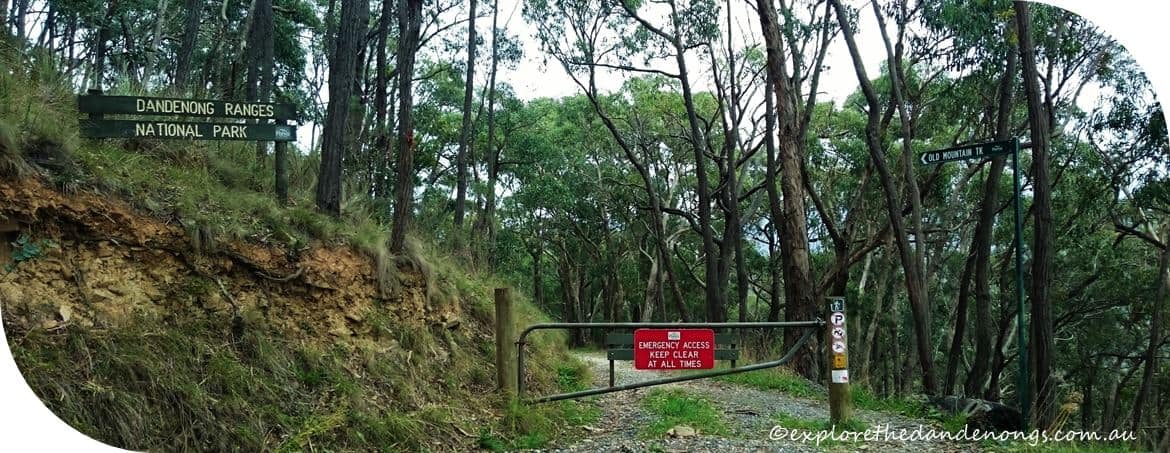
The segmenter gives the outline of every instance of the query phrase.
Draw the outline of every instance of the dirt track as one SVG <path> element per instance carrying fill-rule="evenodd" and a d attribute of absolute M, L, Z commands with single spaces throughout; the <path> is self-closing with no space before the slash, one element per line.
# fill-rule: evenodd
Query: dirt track
<path fill-rule="evenodd" d="M 841 451 L 978 451 L 977 446 L 936 441 L 909 444 L 895 441 L 841 442 L 829 447 L 787 439 L 771 439 L 776 414 L 783 413 L 799 419 L 824 420 L 828 418 L 828 406 L 823 402 L 707 379 L 659 386 L 654 388 L 675 388 L 706 398 L 717 407 L 732 433 L 726 436 L 711 436 L 700 431 L 697 435 L 684 437 L 644 438 L 641 429 L 653 420 L 654 415 L 643 412 L 642 401 L 652 388 L 646 388 L 602 395 L 589 400 L 589 404 L 598 404 L 603 414 L 597 425 L 584 427 L 583 438 L 566 445 L 557 446 L 545 451 L 576 452 L 636 452 L 649 451 L 672 452 L 790 452 Z M 888 423 L 890 430 L 913 430 L 926 422 L 880 412 L 857 411 L 856 416 L 872 430 Z M 667 376 L 667 373 L 634 370 L 631 362 L 619 362 L 615 365 L 615 380 L 618 385 Z M 577 353 L 577 356 L 592 367 L 596 387 L 608 384 L 608 363 L 603 352 Z"/>

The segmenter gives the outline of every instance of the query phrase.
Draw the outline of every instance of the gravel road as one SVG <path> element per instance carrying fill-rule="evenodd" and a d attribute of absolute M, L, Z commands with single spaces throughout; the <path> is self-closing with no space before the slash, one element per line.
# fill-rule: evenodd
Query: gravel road
<path fill-rule="evenodd" d="M 582 437 L 542 451 L 558 452 L 786 452 L 853 451 L 895 452 L 912 451 L 948 452 L 979 451 L 976 445 L 939 441 L 906 443 L 893 440 L 841 442 L 829 447 L 788 439 L 771 440 L 769 436 L 775 424 L 772 417 L 779 412 L 803 419 L 828 420 L 828 408 L 825 402 L 789 396 L 778 392 L 760 390 L 709 379 L 704 379 L 602 395 L 589 400 L 586 404 L 597 404 L 602 410 L 602 419 L 595 425 L 582 428 Z M 653 415 L 643 412 L 642 399 L 655 388 L 676 388 L 707 399 L 719 409 L 732 434 L 724 437 L 711 436 L 700 432 L 695 436 L 649 439 L 640 436 L 640 429 L 653 421 Z M 925 422 L 887 413 L 868 411 L 856 411 L 855 415 L 871 429 L 888 424 L 891 431 L 903 429 L 913 431 Z M 668 376 L 668 373 L 634 370 L 632 363 L 619 361 L 615 366 L 615 378 L 618 385 Z M 608 363 L 603 352 L 577 353 L 579 358 L 591 366 L 596 386 L 608 384 Z"/>

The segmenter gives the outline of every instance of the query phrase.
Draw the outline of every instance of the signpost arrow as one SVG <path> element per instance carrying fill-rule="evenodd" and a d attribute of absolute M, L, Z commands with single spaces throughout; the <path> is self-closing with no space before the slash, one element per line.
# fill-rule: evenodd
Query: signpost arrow
<path fill-rule="evenodd" d="M 956 147 L 939 150 L 935 150 L 920 154 L 920 163 L 924 165 L 938 164 L 946 162 L 981 158 L 994 156 L 1011 154 L 1015 148 L 1015 140 L 1006 140 L 1004 141 L 990 142 Z"/>

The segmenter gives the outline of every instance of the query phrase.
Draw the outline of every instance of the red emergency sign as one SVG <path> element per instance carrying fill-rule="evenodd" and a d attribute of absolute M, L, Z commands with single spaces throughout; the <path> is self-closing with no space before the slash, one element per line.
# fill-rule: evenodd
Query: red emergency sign
<path fill-rule="evenodd" d="M 712 329 L 639 329 L 634 332 L 634 356 L 635 368 L 639 370 L 671 370 L 694 369 L 710 369 L 714 367 L 715 347 L 714 333 Z"/>

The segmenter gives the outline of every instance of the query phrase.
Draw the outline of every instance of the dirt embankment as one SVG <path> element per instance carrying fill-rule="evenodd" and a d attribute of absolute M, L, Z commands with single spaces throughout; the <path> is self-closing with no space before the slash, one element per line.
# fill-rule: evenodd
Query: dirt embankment
<path fill-rule="evenodd" d="M 407 259 L 388 265 L 389 258 L 372 257 L 351 248 L 317 243 L 301 251 L 258 242 L 218 242 L 198 226 L 183 226 L 177 221 L 140 215 L 125 203 L 90 193 L 62 194 L 33 179 L 0 181 L 0 235 L 5 245 L 0 261 L 13 264 L 10 272 L 0 272 L 0 298 L 6 321 L 20 327 L 50 329 L 70 323 L 88 327 L 115 326 L 144 316 L 167 320 L 177 317 L 263 318 L 268 325 L 292 336 L 323 341 L 360 341 L 375 327 L 370 319 L 375 310 L 397 323 L 456 325 L 461 316 L 459 303 L 428 303 L 428 281 Z M 35 256 L 14 264 L 13 257 L 21 253 L 7 244 L 24 235 L 40 247 Z"/>

